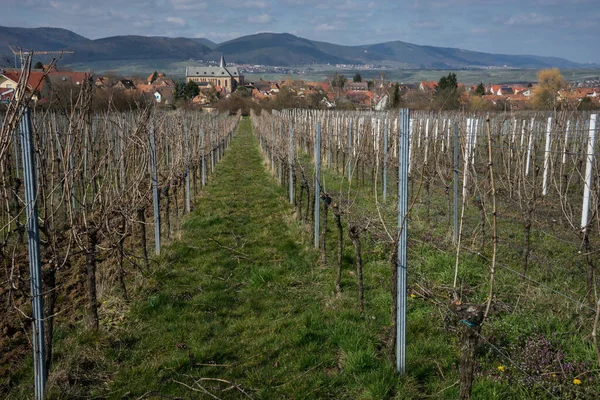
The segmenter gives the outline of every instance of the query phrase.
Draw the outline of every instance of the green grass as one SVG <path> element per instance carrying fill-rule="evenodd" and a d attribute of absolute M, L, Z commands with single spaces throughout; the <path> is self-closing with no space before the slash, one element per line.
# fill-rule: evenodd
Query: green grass
<path fill-rule="evenodd" d="M 398 380 L 389 361 L 383 355 L 381 333 L 388 322 L 382 314 L 390 312 L 380 305 L 362 315 L 358 312 L 347 274 L 348 290 L 341 298 L 333 294 L 334 270 L 318 266 L 318 254 L 304 244 L 302 228 L 293 222 L 293 210 L 283 198 L 283 192 L 267 174 L 248 120 L 244 120 L 224 160 L 218 167 L 196 209 L 183 226 L 182 239 L 167 247 L 159 260 L 160 266 L 141 292 L 121 326 L 94 342 L 102 344 L 101 363 L 89 368 L 103 368 L 108 377 L 85 388 L 86 396 L 136 399 L 150 392 L 186 398 L 205 398 L 199 391 L 206 390 L 222 398 L 244 398 L 246 393 L 256 399 L 287 398 L 375 399 L 388 398 L 397 390 Z M 50 387 L 53 398 L 65 397 L 58 386 Z M 58 358 L 66 358 L 64 344 L 57 346 Z"/>
<path fill-rule="evenodd" d="M 56 334 L 54 367 L 49 379 L 49 398 L 103 398 L 134 399 L 147 397 L 210 398 L 203 389 L 221 398 L 290 399 L 449 399 L 458 397 L 459 335 L 448 324 L 445 306 L 454 272 L 454 254 L 447 242 L 446 198 L 433 194 L 429 219 L 425 217 L 423 202 L 417 202 L 409 224 L 409 291 L 419 295 L 408 299 L 407 374 L 399 378 L 385 354 L 391 312 L 389 244 L 369 232 L 362 237 L 365 287 L 365 312 L 358 313 L 353 248 L 347 237 L 348 227 L 344 220 L 344 267 L 341 296 L 334 295 L 336 234 L 331 213 L 328 227 L 327 258 L 323 266 L 311 245 L 309 229 L 298 223 L 283 191 L 269 174 L 248 120 L 244 118 L 230 148 L 198 200 L 196 208 L 183 225 L 181 239 L 165 247 L 156 267 L 134 294 L 135 300 L 117 323 L 109 318 L 99 333 L 88 333 L 82 326 L 60 327 Z M 594 359 L 593 349 L 587 339 L 589 316 L 572 308 L 573 304 L 499 269 L 495 288 L 501 308 L 493 312 L 482 333 L 497 348 L 528 369 L 534 356 L 539 334 L 552 341 L 550 354 L 559 348 L 565 355 L 564 364 Z M 526 376 L 484 342 L 478 351 L 478 363 L 473 391 L 473 399 L 535 399 L 548 397 L 538 382 L 528 385 Z M 466 289 L 464 300 L 482 303 L 487 295 L 488 261 L 466 253 L 461 256 L 460 281 Z M 593 381 L 577 387 L 572 384 L 573 375 L 566 373 L 540 383 L 564 398 L 593 398 L 597 393 Z M 351 211 L 361 216 L 373 213 L 374 199 L 372 182 L 359 183 L 355 178 L 353 188 L 361 188 Z M 559 269 L 551 277 L 532 262 L 531 275 L 553 286 L 576 279 Z M 12 398 L 30 398 L 31 362 L 14 376 L 19 383 Z M 333 168 L 322 171 L 329 192 L 347 192 L 347 184 Z M 569 258 L 550 237 L 536 236 L 536 251 L 552 251 L 553 257 Z M 395 221 L 394 187 L 382 211 L 385 221 Z M 513 235 L 518 241 L 521 234 L 518 225 L 507 223 L 502 237 Z M 512 251 L 504 250 L 499 259 L 505 262 L 520 260 Z M 467 219 L 471 230 L 478 223 L 477 212 L 471 209 Z M 508 371 L 503 374 L 496 369 L 501 364 Z M 423 287 L 435 296 L 423 296 Z M 115 307 L 109 300 L 102 308 Z M 309 167 L 309 156 L 301 159 Z"/>
<path fill-rule="evenodd" d="M 538 399 L 552 397 L 543 388 L 550 390 L 559 398 L 592 398 L 598 396 L 596 359 L 589 335 L 594 315 L 577 303 L 584 302 L 583 292 L 585 285 L 581 273 L 581 256 L 576 255 L 577 249 L 563 241 L 565 227 L 537 222 L 532 235 L 532 253 L 528 275 L 533 281 L 527 281 L 504 267 L 520 272 L 523 233 L 519 210 L 505 198 L 500 198 L 500 243 L 497 269 L 492 312 L 482 331 L 483 339 L 479 345 L 477 371 L 473 391 L 474 398 Z M 458 398 L 458 385 L 452 386 L 458 378 L 459 336 L 456 327 L 446 323 L 452 314 L 447 307 L 453 282 L 456 250 L 451 241 L 451 223 L 448 218 L 448 203 L 443 188 L 435 181 L 429 193 L 422 189 L 409 218 L 408 290 L 418 292 L 417 298 L 410 300 L 407 317 L 408 323 L 407 377 L 401 379 L 397 392 L 398 398 L 418 398 L 425 395 L 435 398 Z M 363 241 L 363 255 L 367 274 L 365 296 L 370 311 L 387 318 L 386 309 L 390 303 L 389 294 L 380 288 L 389 285 L 390 275 L 386 265 L 390 250 L 375 208 L 374 185 L 368 168 L 365 181 L 353 178 L 348 219 L 369 219 L 371 226 Z M 479 228 L 479 211 L 472 204 L 466 211 L 463 246 L 459 266 L 459 289 L 464 303 L 484 303 L 488 295 L 488 283 L 491 252 L 490 227 L 486 225 L 486 245 L 480 256 L 480 235 L 472 236 Z M 348 182 L 333 162 L 331 170 L 324 167 L 322 179 L 334 201 L 344 201 L 348 192 Z M 389 200 L 384 204 L 381 198 L 381 183 L 378 184 L 380 212 L 390 231 L 395 232 L 397 220 L 395 205 L 396 186 L 388 187 Z M 328 241 L 328 264 L 335 264 L 335 235 L 332 231 Z M 312 159 L 307 156 L 301 158 L 305 170 L 312 171 Z M 582 372 L 587 380 L 579 386 L 573 384 L 573 378 Z M 344 250 L 347 259 L 352 262 L 352 249 L 348 240 Z M 552 289 L 569 294 L 573 299 L 567 299 L 555 293 Z M 561 371 L 561 363 L 574 368 L 569 372 Z M 388 176 L 388 182 L 395 182 L 395 171 Z M 496 368 L 501 365 L 509 372 L 502 374 Z M 349 290 L 354 290 L 353 281 L 346 281 Z M 411 388 L 417 388 L 422 395 L 411 394 Z M 419 176 L 416 172 L 414 190 L 418 187 Z M 430 211 L 426 214 L 426 204 L 430 202 Z M 560 371 L 550 380 L 551 373 Z M 373 326 L 375 332 L 383 326 Z M 409 190 L 409 199 L 415 194 Z"/>

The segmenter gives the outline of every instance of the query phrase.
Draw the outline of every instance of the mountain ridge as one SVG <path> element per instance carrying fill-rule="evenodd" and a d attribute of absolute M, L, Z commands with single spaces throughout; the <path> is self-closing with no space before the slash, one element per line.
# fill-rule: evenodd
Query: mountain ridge
<path fill-rule="evenodd" d="M 13 56 L 8 44 L 34 50 L 63 50 L 75 51 L 74 55 L 63 55 L 61 63 L 65 65 L 99 61 L 158 60 L 186 61 L 190 60 L 217 61 L 223 52 L 229 62 L 279 66 L 295 66 L 317 64 L 344 64 L 355 65 L 374 64 L 388 67 L 422 69 L 503 68 L 537 69 L 554 67 L 575 69 L 600 67 L 598 64 L 583 64 L 557 57 L 529 55 L 513 55 L 488 53 L 455 48 L 413 44 L 401 41 L 393 41 L 371 44 L 349 46 L 307 39 L 287 33 L 260 33 L 243 36 L 218 44 L 204 38 L 195 38 L 131 35 L 121 35 L 95 39 L 89 39 L 67 29 L 46 27 L 36 28 L 16 28 L 0 26 L 0 67 L 10 65 Z"/>

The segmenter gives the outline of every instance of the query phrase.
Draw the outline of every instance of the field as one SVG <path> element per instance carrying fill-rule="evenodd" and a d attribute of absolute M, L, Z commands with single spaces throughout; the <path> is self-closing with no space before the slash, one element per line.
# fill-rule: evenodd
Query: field
<path fill-rule="evenodd" d="M 521 83 L 536 82 L 538 70 L 530 69 L 521 70 L 517 69 L 505 70 L 501 69 L 479 70 L 422 70 L 398 69 L 376 70 L 334 70 L 328 67 L 316 70 L 307 70 L 306 74 L 292 76 L 276 74 L 249 74 L 245 76 L 247 81 L 252 81 L 260 79 L 267 80 L 278 80 L 297 79 L 307 81 L 322 81 L 336 73 L 343 74 L 350 80 L 358 71 L 364 80 L 378 78 L 383 74 L 386 81 L 396 81 L 402 83 L 418 83 L 422 81 L 437 81 L 451 72 L 456 74 L 458 82 L 466 84 L 475 85 L 481 82 L 485 84 L 492 83 Z M 560 70 L 567 81 L 580 81 L 590 77 L 596 79 L 600 74 L 600 70 L 593 69 L 583 70 Z"/>
<path fill-rule="evenodd" d="M 371 79 L 378 78 L 383 73 L 387 81 L 396 81 L 404 83 L 417 83 L 423 81 L 437 81 L 450 72 L 456 73 L 459 82 L 474 85 L 480 82 L 486 83 L 497 83 L 536 82 L 537 70 L 529 69 L 521 70 L 517 69 L 465 70 L 421 70 L 399 69 L 373 70 L 347 70 L 333 69 L 329 66 L 324 65 L 319 67 L 311 66 L 298 66 L 293 68 L 306 71 L 306 73 L 297 75 L 267 73 L 261 74 L 244 73 L 247 82 L 262 80 L 287 80 L 322 81 L 337 72 L 351 79 L 357 71 L 365 79 Z M 195 64 L 191 62 L 176 62 L 156 60 L 141 60 L 137 62 L 126 61 L 120 62 L 110 61 L 68 65 L 72 70 L 90 70 L 97 74 L 111 72 L 124 76 L 137 76 L 145 78 L 154 71 L 164 72 L 174 79 L 185 79 L 185 67 Z M 578 69 L 576 70 L 560 70 L 567 81 L 580 81 L 586 78 L 593 78 L 597 79 L 600 75 L 600 69 Z"/>
<path fill-rule="evenodd" d="M 588 146 L 596 117 L 582 113 L 500 113 L 490 115 L 416 112 L 412 114 L 291 110 L 241 117 L 206 117 L 196 113 L 144 111 L 124 113 L 93 114 L 83 108 L 69 114 L 34 113 L 34 128 L 42 268 L 50 338 L 48 392 L 49 398 L 360 398 L 364 399 L 463 398 L 466 392 L 484 399 L 598 398 L 598 350 L 593 333 L 597 316 L 597 252 L 600 245 L 597 144 Z M 2 279 L 3 348 L 0 392 L 10 398 L 32 398 L 34 369 L 29 342 L 31 312 L 25 224 L 24 170 L 16 134 L 2 142 Z M 399 193 L 408 195 L 407 291 L 396 291 Z M 407 299 L 406 374 L 395 374 L 396 296 Z M 409 165 L 401 164 L 400 131 L 410 139 Z M 156 257 L 149 256 L 159 236 L 165 242 Z M 403 182 L 397 172 L 402 165 L 408 168 L 409 178 Z M 471 320 L 466 313 L 470 306 L 477 311 Z"/>

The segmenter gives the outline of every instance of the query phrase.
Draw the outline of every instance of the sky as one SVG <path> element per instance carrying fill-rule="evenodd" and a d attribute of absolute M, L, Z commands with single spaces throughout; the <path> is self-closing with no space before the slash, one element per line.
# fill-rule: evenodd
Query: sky
<path fill-rule="evenodd" d="M 1 0 L 4 5 L 2 24 L 10 26 L 33 27 L 47 26 L 65 28 L 91 39 L 120 35 L 138 35 L 180 37 L 204 37 L 216 42 L 223 42 L 240 36 L 263 32 L 284 32 L 310 39 L 345 45 L 369 44 L 397 40 L 416 44 L 456 48 L 502 54 L 527 54 L 562 57 L 573 61 L 600 63 L 600 0 L 398 0 L 394 1 L 340 0 L 91 0 Z"/>

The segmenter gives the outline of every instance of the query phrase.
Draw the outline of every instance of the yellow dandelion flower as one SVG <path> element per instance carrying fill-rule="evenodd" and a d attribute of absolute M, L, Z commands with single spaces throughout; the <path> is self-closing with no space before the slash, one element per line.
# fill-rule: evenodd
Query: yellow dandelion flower
<path fill-rule="evenodd" d="M 557 375 L 554 373 L 552 374 L 552 378 L 556 378 Z"/>
<path fill-rule="evenodd" d="M 582 383 L 581 380 L 580 380 L 576 378 L 573 380 L 573 384 L 578 385 L 580 385 Z"/>
<path fill-rule="evenodd" d="M 498 371 L 503 372 L 505 372 L 505 367 L 501 365 L 497 367 Z"/>
<path fill-rule="evenodd" d="M 414 299 L 414 298 L 418 297 L 413 293 L 412 294 L 411 292 L 410 297 Z"/>

